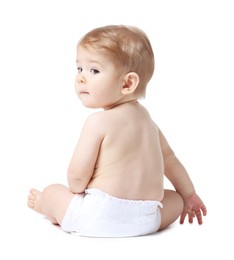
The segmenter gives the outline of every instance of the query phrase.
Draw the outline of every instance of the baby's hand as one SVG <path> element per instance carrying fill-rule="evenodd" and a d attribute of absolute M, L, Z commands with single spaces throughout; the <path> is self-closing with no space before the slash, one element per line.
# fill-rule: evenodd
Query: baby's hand
<path fill-rule="evenodd" d="M 188 215 L 189 223 L 193 223 L 193 218 L 196 217 L 199 224 L 202 224 L 202 213 L 204 217 L 205 216 L 207 215 L 207 211 L 206 207 L 200 197 L 195 193 L 188 197 L 184 198 L 184 209 L 181 215 L 180 219 L 180 223 L 183 224 L 185 219 L 186 215 Z"/>

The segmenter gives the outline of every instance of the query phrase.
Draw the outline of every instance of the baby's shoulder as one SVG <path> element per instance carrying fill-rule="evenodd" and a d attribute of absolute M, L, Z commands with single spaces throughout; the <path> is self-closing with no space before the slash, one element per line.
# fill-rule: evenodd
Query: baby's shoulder
<path fill-rule="evenodd" d="M 86 121 L 89 122 L 93 122 L 98 123 L 103 122 L 111 117 L 112 113 L 108 111 L 99 111 L 95 112 L 91 114 L 88 116 Z"/>
<path fill-rule="evenodd" d="M 113 117 L 112 113 L 105 111 L 97 111 L 99 112 L 95 112 L 88 116 L 85 122 L 85 125 L 91 128 L 95 129 L 100 128 L 98 129 L 104 128 L 108 125 L 110 124 L 114 117 Z"/>

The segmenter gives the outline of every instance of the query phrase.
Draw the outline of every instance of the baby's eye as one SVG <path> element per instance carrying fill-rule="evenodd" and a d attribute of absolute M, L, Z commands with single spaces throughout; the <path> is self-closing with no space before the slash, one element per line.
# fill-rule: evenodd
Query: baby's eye
<path fill-rule="evenodd" d="M 90 72 L 93 74 L 97 74 L 101 72 L 100 71 L 96 69 L 92 68 L 91 70 L 90 68 Z"/>
<path fill-rule="evenodd" d="M 79 73 L 81 73 L 83 69 L 81 67 L 77 67 L 78 74 Z"/>

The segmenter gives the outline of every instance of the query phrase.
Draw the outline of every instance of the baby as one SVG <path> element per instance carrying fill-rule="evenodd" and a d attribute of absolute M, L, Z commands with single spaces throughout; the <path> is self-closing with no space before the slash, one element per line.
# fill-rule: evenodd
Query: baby
<path fill-rule="evenodd" d="M 200 224 L 202 224 L 202 214 L 206 215 L 207 211 L 205 205 L 195 191 L 194 186 L 187 172 L 172 150 L 163 134 L 151 118 L 149 112 L 137 101 L 145 95 L 146 87 L 154 72 L 154 55 L 149 39 L 143 31 L 136 27 L 119 25 L 113 25 L 97 28 L 89 32 L 78 42 L 76 62 L 77 66 L 76 93 L 85 107 L 96 109 L 101 107 L 103 111 L 92 113 L 85 122 L 67 172 L 68 187 L 60 184 L 49 185 L 41 192 L 35 189 L 31 189 L 28 198 L 28 206 L 38 212 L 44 215 L 54 224 L 59 224 L 64 231 L 82 236 L 103 237 L 123 237 L 140 236 L 154 233 L 167 227 L 180 217 L 180 223 L 183 223 L 187 214 L 190 224 L 195 216 Z M 164 175 L 168 178 L 176 190 L 166 190 L 163 185 Z"/>

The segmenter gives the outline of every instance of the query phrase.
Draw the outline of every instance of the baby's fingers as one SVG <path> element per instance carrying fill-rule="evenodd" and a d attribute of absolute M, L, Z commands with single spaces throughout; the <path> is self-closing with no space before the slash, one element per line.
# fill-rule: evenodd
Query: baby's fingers
<path fill-rule="evenodd" d="M 188 214 L 189 223 L 192 224 L 193 223 L 193 219 L 195 216 L 194 212 L 192 212 Z"/>
<path fill-rule="evenodd" d="M 198 211 L 195 211 L 195 214 L 199 225 L 200 223 L 200 226 L 203 222 L 202 221 L 202 215 L 200 210 L 196 210 Z"/>
<path fill-rule="evenodd" d="M 183 224 L 186 217 L 188 214 L 188 219 L 189 223 L 193 224 L 191 223 L 193 223 L 193 219 L 195 216 L 195 212 L 191 210 L 187 210 L 187 211 L 184 210 L 181 215 L 180 220 L 180 224 Z"/>
<path fill-rule="evenodd" d="M 202 224 L 203 223 L 202 218 L 202 212 L 204 217 L 205 216 L 207 215 L 207 210 L 205 206 L 203 204 L 201 207 L 201 211 L 200 209 L 196 211 L 195 212 L 197 219 L 199 224 Z"/>
<path fill-rule="evenodd" d="M 180 224 L 183 224 L 186 216 L 188 214 L 184 211 L 183 211 L 180 218 Z"/>
<path fill-rule="evenodd" d="M 203 205 L 202 204 L 201 209 L 203 213 L 203 216 L 206 216 L 207 214 L 207 210 L 205 205 Z"/>

